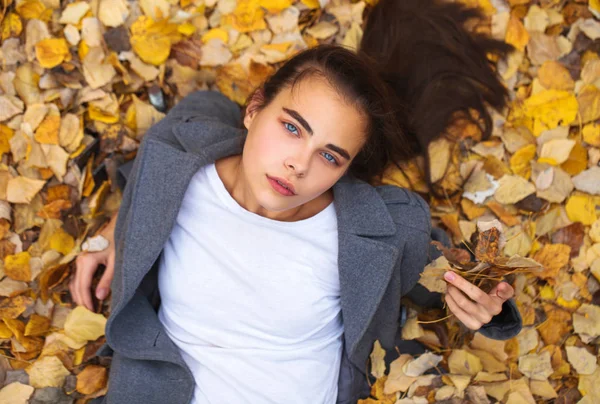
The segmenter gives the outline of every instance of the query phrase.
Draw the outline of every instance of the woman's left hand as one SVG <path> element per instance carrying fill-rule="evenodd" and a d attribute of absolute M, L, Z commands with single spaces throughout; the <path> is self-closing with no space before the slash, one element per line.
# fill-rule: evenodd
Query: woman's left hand
<path fill-rule="evenodd" d="M 449 308 L 456 317 L 471 330 L 478 330 L 485 324 L 489 323 L 493 317 L 501 312 L 503 303 L 514 296 L 514 290 L 512 286 L 506 282 L 500 282 L 488 294 L 459 275 L 451 271 L 447 271 L 443 276 L 448 283 L 445 298 L 447 304 Z"/>

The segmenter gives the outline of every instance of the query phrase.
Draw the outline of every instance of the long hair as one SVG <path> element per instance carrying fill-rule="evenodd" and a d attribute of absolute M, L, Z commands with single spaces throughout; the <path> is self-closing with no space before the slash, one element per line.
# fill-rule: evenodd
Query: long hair
<path fill-rule="evenodd" d="M 426 179 L 433 194 L 439 195 L 433 188 L 430 177 L 428 145 L 442 134 L 458 115 L 475 123 L 481 128 L 483 138 L 489 137 L 492 129 L 492 121 L 487 106 L 502 110 L 507 100 L 507 91 L 488 59 L 488 55 L 503 56 L 512 50 L 511 46 L 503 42 L 469 32 L 465 26 L 469 20 L 483 18 L 479 10 L 437 0 L 380 0 L 368 16 L 358 53 L 336 45 L 320 45 L 301 52 L 288 60 L 257 90 L 261 92 L 261 108 L 266 107 L 284 87 L 293 87 L 306 77 L 317 75 L 326 79 L 351 105 L 355 105 L 367 117 L 366 142 L 349 167 L 349 173 L 355 177 L 368 182 L 381 175 L 390 162 L 396 164 L 423 153 L 426 163 Z"/>

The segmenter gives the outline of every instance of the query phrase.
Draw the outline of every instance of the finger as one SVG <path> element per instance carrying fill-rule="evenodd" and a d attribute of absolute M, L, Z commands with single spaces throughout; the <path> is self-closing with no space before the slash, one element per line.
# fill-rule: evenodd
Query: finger
<path fill-rule="evenodd" d="M 469 282 L 459 275 L 451 271 L 447 271 L 444 275 L 444 277 L 448 282 L 456 287 L 462 291 L 470 298 L 475 302 L 486 305 L 490 301 L 490 297 L 484 292 L 479 288 L 473 284 Z"/>
<path fill-rule="evenodd" d="M 492 299 L 497 301 L 501 304 L 513 297 L 515 293 L 513 287 L 509 283 L 502 281 L 495 286 L 490 292 L 489 295 Z"/>
<path fill-rule="evenodd" d="M 78 256 L 76 263 L 76 269 L 71 280 L 70 287 L 73 300 L 77 305 L 81 304 L 81 299 L 77 287 L 79 281 L 78 279 L 81 275 L 83 264 L 84 259 Z"/>
<path fill-rule="evenodd" d="M 112 280 L 114 276 L 114 255 L 111 254 L 108 259 L 105 270 L 98 284 L 96 291 L 96 297 L 100 300 L 105 299 L 109 292 Z"/>
<path fill-rule="evenodd" d="M 447 290 L 447 294 L 451 295 L 454 301 L 465 313 L 471 317 L 476 319 L 483 324 L 487 323 L 491 320 L 492 316 L 488 310 L 484 307 L 473 302 L 468 298 L 457 288 L 451 285 L 448 285 Z"/>
<path fill-rule="evenodd" d="M 74 274 L 72 276 L 69 282 L 69 289 L 71 296 L 72 300 L 77 304 L 77 299 L 75 286 L 75 280 L 77 271 L 77 267 L 76 270 Z"/>
<path fill-rule="evenodd" d="M 90 255 L 86 255 L 82 260 L 82 264 L 81 271 L 79 271 L 77 279 L 76 287 L 80 300 L 80 304 L 84 305 L 88 310 L 93 311 L 93 304 L 91 296 L 91 286 L 93 275 L 97 267 L 97 263 Z"/>
<path fill-rule="evenodd" d="M 478 322 L 468 314 L 464 312 L 461 307 L 457 304 L 451 295 L 447 294 L 446 293 L 445 298 L 446 302 L 449 308 L 456 317 L 466 326 L 472 330 L 478 330 L 482 324 Z"/>

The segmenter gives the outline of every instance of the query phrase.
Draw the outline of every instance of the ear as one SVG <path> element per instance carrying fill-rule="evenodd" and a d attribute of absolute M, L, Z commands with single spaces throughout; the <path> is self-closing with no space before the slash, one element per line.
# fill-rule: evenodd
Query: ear
<path fill-rule="evenodd" d="M 243 122 L 246 129 L 249 129 L 254 119 L 260 110 L 260 109 L 264 104 L 264 93 L 262 89 L 257 89 L 253 94 L 250 101 L 247 105 Z"/>

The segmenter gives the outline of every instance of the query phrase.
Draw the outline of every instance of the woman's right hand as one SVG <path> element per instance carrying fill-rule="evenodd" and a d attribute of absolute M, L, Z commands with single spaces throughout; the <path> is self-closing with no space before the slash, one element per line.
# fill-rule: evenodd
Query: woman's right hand
<path fill-rule="evenodd" d="M 114 229 L 117 217 L 117 213 L 115 213 L 106 227 L 98 233 L 108 240 L 109 244 L 107 248 L 101 251 L 95 252 L 82 251 L 77 257 L 76 262 L 76 271 L 69 284 L 69 289 L 74 302 L 79 305 L 83 305 L 91 311 L 94 311 L 91 293 L 92 279 L 99 265 L 105 265 L 106 268 L 94 292 L 96 297 L 100 300 L 105 299 L 109 292 L 114 273 L 115 248 L 114 243 Z"/>

